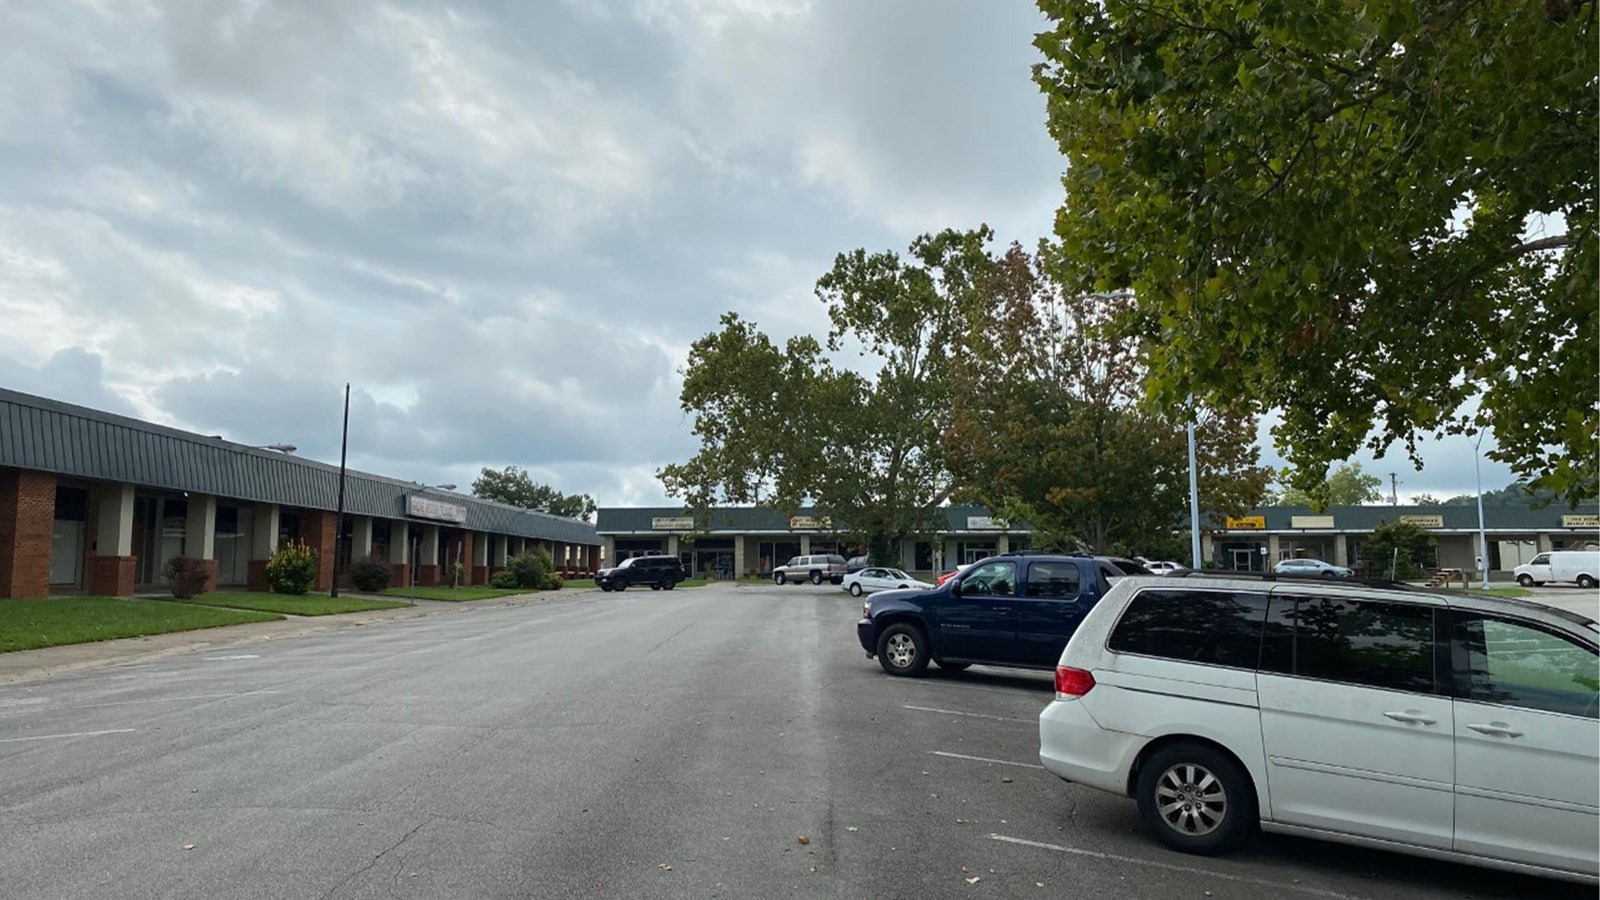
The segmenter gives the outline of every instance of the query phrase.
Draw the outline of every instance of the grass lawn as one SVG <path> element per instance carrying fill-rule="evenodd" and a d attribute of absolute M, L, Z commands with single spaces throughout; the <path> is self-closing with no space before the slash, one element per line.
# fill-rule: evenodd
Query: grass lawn
<path fill-rule="evenodd" d="M 38 599 L 0 599 L 0 653 L 68 644 L 73 644 L 282 619 L 279 615 L 254 611 L 209 608 L 167 601 L 100 597 L 58 597 Z"/>
<path fill-rule="evenodd" d="M 307 616 L 318 616 L 372 610 L 406 607 L 413 604 L 403 602 L 370 600 L 344 596 L 333 598 L 326 594 L 314 593 L 299 596 L 264 592 L 234 591 L 220 591 L 203 594 L 186 601 L 174 601 L 207 606 L 214 606 Z"/>
<path fill-rule="evenodd" d="M 1535 595 L 1532 590 L 1519 587 L 1493 587 L 1486 590 L 1476 587 L 1468 589 L 1470 593 L 1484 594 L 1488 595 L 1512 598 L 1526 598 Z"/>
<path fill-rule="evenodd" d="M 519 595 L 534 592 L 530 590 L 506 589 L 472 586 L 466 586 L 453 588 L 448 586 L 415 586 L 413 587 L 392 587 L 381 592 L 386 596 L 403 597 L 443 601 L 472 601 Z"/>

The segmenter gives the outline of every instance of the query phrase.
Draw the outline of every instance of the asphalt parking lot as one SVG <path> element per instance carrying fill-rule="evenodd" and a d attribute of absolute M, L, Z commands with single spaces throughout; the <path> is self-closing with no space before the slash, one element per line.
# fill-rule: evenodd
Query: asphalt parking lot
<path fill-rule="evenodd" d="M 22 897 L 1002 897 L 1431 898 L 1593 897 L 1589 888 L 1305 840 L 1264 837 L 1232 857 L 1205 860 L 1166 851 L 1141 835 L 1132 802 L 1064 784 L 1038 767 L 1036 715 L 1053 694 L 1050 674 L 981 668 L 912 680 L 889 678 L 859 650 L 853 631 L 861 603 L 834 586 L 756 586 L 576 594 L 541 606 L 492 606 L 111 667 L 0 687 L 0 765 L 8 773 L 0 804 L 0 895 Z"/>

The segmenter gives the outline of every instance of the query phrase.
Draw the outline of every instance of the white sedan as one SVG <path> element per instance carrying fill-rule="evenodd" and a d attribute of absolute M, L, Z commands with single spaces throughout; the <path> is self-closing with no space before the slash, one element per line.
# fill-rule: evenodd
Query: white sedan
<path fill-rule="evenodd" d="M 932 589 L 933 585 L 913 578 L 900 569 L 870 566 L 857 572 L 846 575 L 843 582 L 844 588 L 854 596 L 885 590 L 912 588 Z"/>

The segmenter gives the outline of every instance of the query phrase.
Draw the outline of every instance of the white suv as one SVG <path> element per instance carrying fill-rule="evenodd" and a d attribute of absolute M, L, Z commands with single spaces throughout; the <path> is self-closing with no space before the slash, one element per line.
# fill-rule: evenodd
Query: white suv
<path fill-rule="evenodd" d="M 1061 779 L 1135 798 L 1146 827 L 1159 841 L 1183 852 L 1218 853 L 1238 845 L 1256 828 L 1594 883 L 1600 880 L 1600 728 L 1596 716 L 1600 700 L 1600 625 L 1581 615 L 1530 602 L 1461 594 L 1372 588 L 1350 583 L 1286 582 L 1186 575 L 1179 578 L 1125 578 L 1089 612 L 1062 654 L 1056 677 L 1056 699 L 1040 714 L 1041 762 Z"/>

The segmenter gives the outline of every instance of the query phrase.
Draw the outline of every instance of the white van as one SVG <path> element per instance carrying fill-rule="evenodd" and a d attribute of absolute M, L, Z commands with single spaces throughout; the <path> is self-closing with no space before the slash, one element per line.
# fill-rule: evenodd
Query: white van
<path fill-rule="evenodd" d="M 1575 584 L 1582 588 L 1592 589 L 1600 584 L 1600 550 L 1560 550 L 1540 553 L 1527 563 L 1517 566 L 1513 571 L 1517 581 L 1523 588 L 1551 583 Z"/>
<path fill-rule="evenodd" d="M 1586 616 L 1528 601 L 1454 593 L 1383 589 L 1333 581 L 1296 583 L 1187 575 L 1122 579 L 1085 617 L 1058 662 L 1055 700 L 1040 714 L 1040 761 L 1049 772 L 1078 785 L 1134 797 L 1148 834 L 1176 850 L 1204 854 L 1225 852 L 1259 829 L 1594 883 L 1600 875 L 1600 660 L 1600 626 Z"/>

